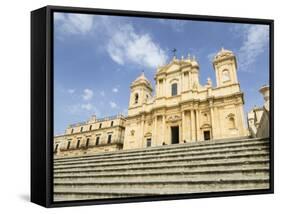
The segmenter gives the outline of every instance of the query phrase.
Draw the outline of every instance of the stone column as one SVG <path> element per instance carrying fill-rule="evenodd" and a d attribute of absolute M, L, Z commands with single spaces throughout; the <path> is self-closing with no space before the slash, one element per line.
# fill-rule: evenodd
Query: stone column
<path fill-rule="evenodd" d="M 165 98 L 166 94 L 166 80 L 167 79 L 163 78 L 163 83 L 162 92 L 162 96 L 164 96 Z"/>
<path fill-rule="evenodd" d="M 200 138 L 200 134 L 199 119 L 199 110 L 195 110 L 196 116 L 196 140 L 198 141 Z"/>
<path fill-rule="evenodd" d="M 160 88 L 159 84 L 159 80 L 157 78 L 156 85 L 156 90 L 155 95 L 156 93 L 156 97 L 160 97 L 160 92 L 159 88 Z"/>
<path fill-rule="evenodd" d="M 212 138 L 216 138 L 216 128 L 214 120 L 214 110 L 212 105 L 210 109 L 211 123 L 212 132 L 211 135 L 212 133 Z"/>
<path fill-rule="evenodd" d="M 182 130 L 180 131 L 182 131 L 181 135 L 182 133 L 182 141 L 185 140 L 186 140 L 185 131 L 185 111 L 182 111 Z"/>
<path fill-rule="evenodd" d="M 214 107 L 214 114 L 215 116 L 213 117 L 217 119 L 213 121 L 216 121 L 214 122 L 216 127 L 216 138 L 220 138 L 221 136 L 221 128 L 222 130 L 220 119 L 220 115 L 218 111 L 219 111 L 217 107 Z"/>
<path fill-rule="evenodd" d="M 243 106 L 244 105 L 240 104 L 236 106 L 237 111 L 237 115 L 235 119 L 236 121 L 235 120 L 236 125 L 235 123 L 237 129 L 239 130 L 239 134 L 240 136 L 243 135 L 241 136 L 245 135 L 245 130 L 244 125 L 245 127 L 244 115 L 243 110 Z"/>
<path fill-rule="evenodd" d="M 142 114 L 141 119 L 141 125 L 140 130 L 139 141 L 141 146 L 138 148 L 145 148 L 146 146 L 144 144 L 144 139 L 143 135 L 144 129 L 144 117 Z"/>
<path fill-rule="evenodd" d="M 188 88 L 191 89 L 192 89 L 192 75 L 190 70 L 188 73 Z"/>
<path fill-rule="evenodd" d="M 191 115 L 191 141 L 195 141 L 196 140 L 195 133 L 195 119 L 194 110 L 193 109 L 190 111 Z"/>
<path fill-rule="evenodd" d="M 157 116 L 155 116 L 153 120 L 153 126 L 152 141 L 152 145 L 150 146 L 156 146 L 157 144 Z"/>
<path fill-rule="evenodd" d="M 167 145 L 167 142 L 165 142 L 165 128 L 166 130 L 165 123 L 165 115 L 163 115 L 162 118 L 162 136 L 161 141 L 162 139 L 161 146 L 164 141 Z"/>

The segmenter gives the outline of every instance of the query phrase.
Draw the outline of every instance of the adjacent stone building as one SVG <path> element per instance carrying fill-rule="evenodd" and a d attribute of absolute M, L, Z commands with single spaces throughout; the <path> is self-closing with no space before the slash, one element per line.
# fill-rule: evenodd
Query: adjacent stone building
<path fill-rule="evenodd" d="M 269 86 L 265 85 L 260 88 L 259 92 L 263 95 L 264 101 L 264 105 L 261 107 L 254 107 L 248 114 L 248 125 L 251 137 L 268 138 L 270 135 L 270 91 Z"/>
<path fill-rule="evenodd" d="M 125 125 L 125 118 L 121 115 L 114 116 L 98 119 L 93 115 L 87 122 L 74 124 L 70 125 L 66 130 L 64 134 L 60 135 L 54 137 L 54 153 L 55 157 L 75 156 L 88 155 L 99 152 L 114 151 L 119 150 L 123 148 Z"/>
<path fill-rule="evenodd" d="M 237 137 L 249 135 L 245 127 L 243 106 L 244 100 L 237 76 L 237 63 L 236 58 L 232 51 L 222 49 L 216 55 L 213 60 L 213 66 L 216 78 L 216 87 L 213 86 L 209 77 L 207 83 L 203 86 L 199 81 L 199 65 L 195 58 L 191 59 L 190 57 L 178 59 L 175 56 L 172 61 L 168 64 L 158 68 L 155 77 L 155 95 L 153 95 L 153 89 L 151 84 L 143 72 L 131 85 L 131 90 L 125 134 L 124 149 L 143 148 L 153 146 L 182 143 L 192 143 L 196 141 Z"/>

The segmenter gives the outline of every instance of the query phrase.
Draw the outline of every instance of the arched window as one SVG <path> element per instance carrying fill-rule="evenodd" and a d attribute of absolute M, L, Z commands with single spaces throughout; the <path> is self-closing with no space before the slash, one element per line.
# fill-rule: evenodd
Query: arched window
<path fill-rule="evenodd" d="M 138 102 L 139 96 L 137 92 L 135 95 L 135 104 L 139 103 Z"/>
<path fill-rule="evenodd" d="M 177 94 L 177 83 L 173 83 L 171 86 L 171 94 L 172 96 L 176 96 Z"/>
<path fill-rule="evenodd" d="M 235 127 L 235 121 L 234 117 L 229 117 L 228 122 L 229 129 L 234 129 Z"/>

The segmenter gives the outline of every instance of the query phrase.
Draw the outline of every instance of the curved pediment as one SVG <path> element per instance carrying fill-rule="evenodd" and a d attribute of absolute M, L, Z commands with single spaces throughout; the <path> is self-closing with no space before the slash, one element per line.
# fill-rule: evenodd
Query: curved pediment
<path fill-rule="evenodd" d="M 200 128 L 200 129 L 211 128 L 211 125 L 207 123 L 204 123 Z"/>
<path fill-rule="evenodd" d="M 152 136 L 152 133 L 151 132 L 147 132 L 144 136 L 144 137 L 148 137 Z"/>
<path fill-rule="evenodd" d="M 167 118 L 167 122 L 172 122 L 176 121 L 181 120 L 181 117 L 178 115 L 173 115 L 171 116 L 170 116 Z"/>

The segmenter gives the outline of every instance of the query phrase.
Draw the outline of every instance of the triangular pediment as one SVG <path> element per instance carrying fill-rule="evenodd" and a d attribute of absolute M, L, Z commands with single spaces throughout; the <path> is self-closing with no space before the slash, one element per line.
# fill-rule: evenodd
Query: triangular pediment
<path fill-rule="evenodd" d="M 166 69 L 164 69 L 166 73 L 172 72 L 176 71 L 180 69 L 180 65 L 176 62 L 173 62 L 169 64 L 164 68 Z"/>

